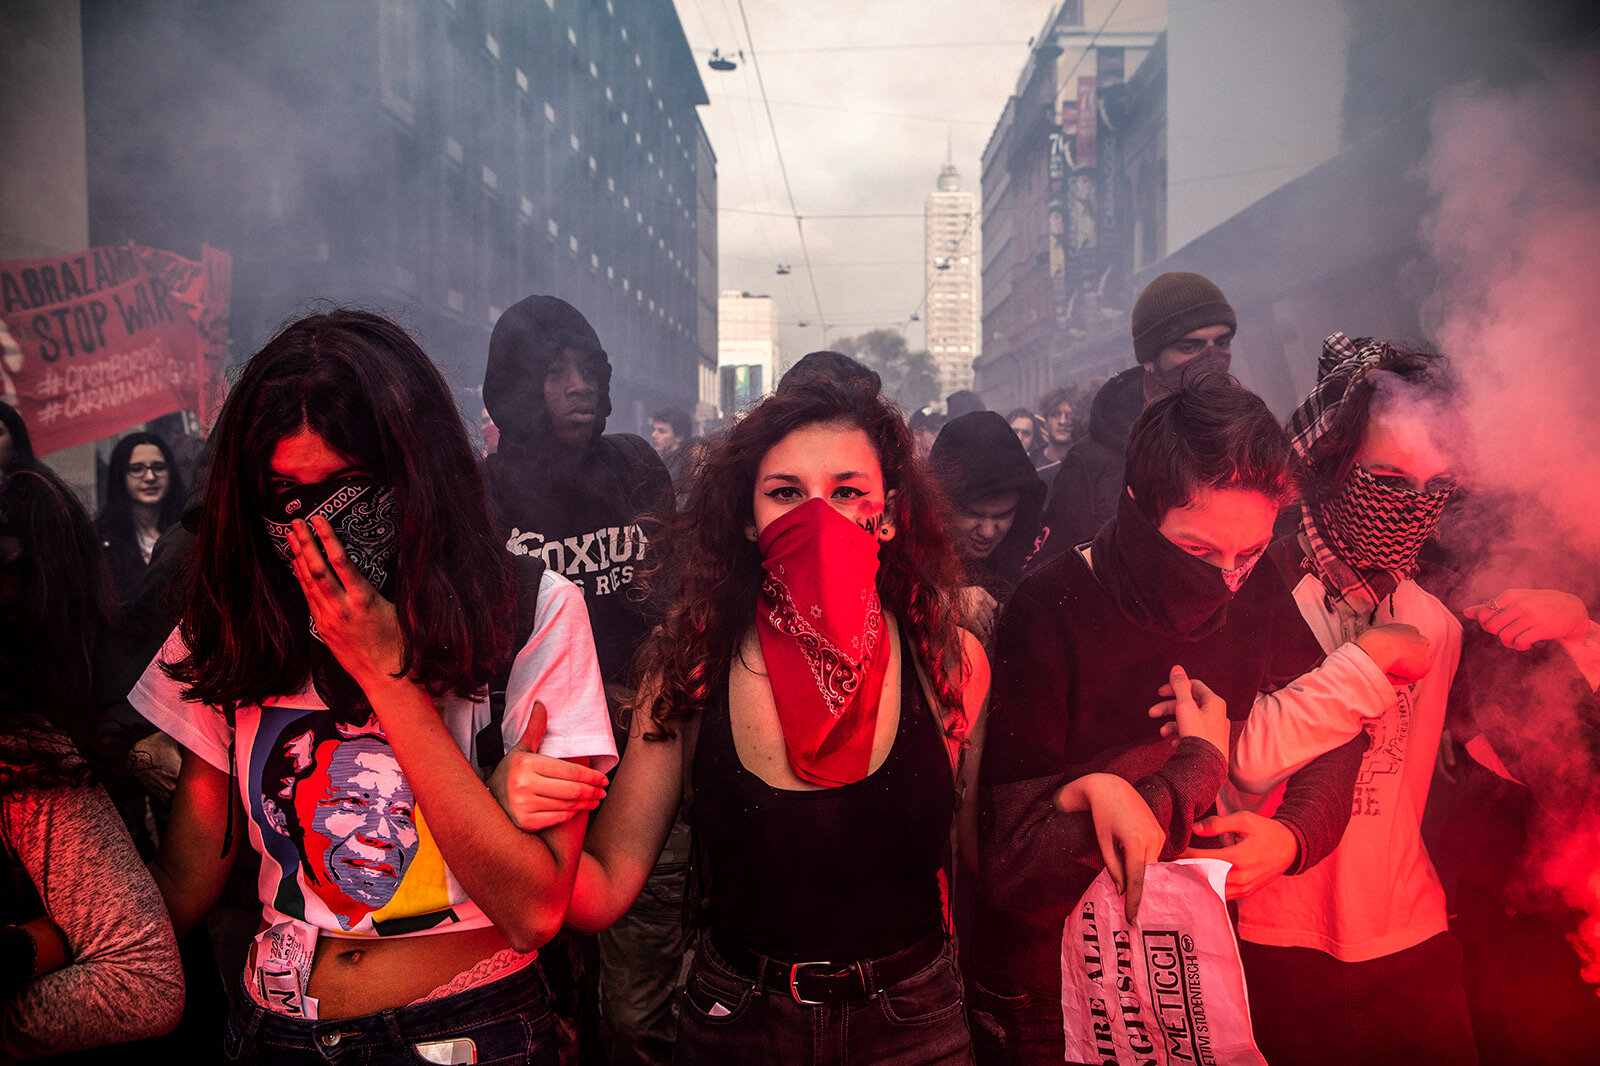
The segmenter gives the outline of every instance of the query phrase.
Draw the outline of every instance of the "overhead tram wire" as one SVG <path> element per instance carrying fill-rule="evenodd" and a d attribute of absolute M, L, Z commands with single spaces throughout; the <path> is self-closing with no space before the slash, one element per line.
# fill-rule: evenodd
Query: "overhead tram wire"
<path fill-rule="evenodd" d="M 734 156 L 738 161 L 739 169 L 751 197 L 760 202 L 771 202 L 773 198 L 764 170 L 760 172 L 762 180 L 759 187 L 751 175 L 750 160 L 752 153 L 742 148 L 739 122 L 732 108 L 727 111 L 728 118 L 727 129 L 734 142 Z M 782 254 L 779 240 L 765 217 L 761 217 L 754 229 L 769 252 L 763 262 L 771 263 L 782 262 L 788 257 Z M 719 94 L 744 101 L 752 137 L 759 143 L 759 125 L 752 98 L 747 95 Z M 721 12 L 731 35 L 737 40 L 740 32 L 724 0 Z M 694 5 L 710 40 L 718 36 L 711 26 L 702 2 Z M 781 212 L 760 213 L 751 211 L 742 213 L 762 214 L 771 217 L 789 217 Z M 718 213 L 737 210 L 718 206 Z"/>
<path fill-rule="evenodd" d="M 820 299 L 805 237 L 802 219 L 795 202 L 791 184 L 783 157 L 769 98 L 766 90 L 758 56 L 750 30 L 743 0 L 738 0 L 738 7 L 745 34 L 751 65 L 755 72 L 774 145 L 789 205 L 796 224 L 803 261 L 805 265 L 818 319 L 825 339 L 827 332 L 827 324 Z"/>
<path fill-rule="evenodd" d="M 803 101 L 773 100 L 773 104 L 780 107 L 790 107 L 850 114 L 858 114 L 904 121 L 920 121 L 946 126 L 954 124 L 967 126 L 992 128 L 994 122 L 989 119 L 964 119 L 941 116 L 922 115 Z M 713 93 L 708 94 L 724 100 L 748 99 L 733 93 L 719 90 Z"/>
<path fill-rule="evenodd" d="M 750 208 L 718 207 L 718 212 L 760 215 L 785 218 L 792 217 L 816 220 L 879 219 L 902 218 L 924 218 L 924 212 L 849 213 L 841 214 L 821 214 L 801 216 L 795 213 L 768 211 Z"/>
<path fill-rule="evenodd" d="M 982 47 L 1024 47 L 1030 42 L 1022 41 L 982 41 L 978 42 L 941 42 L 867 45 L 839 45 L 798 48 L 784 48 L 767 50 L 769 55 L 792 54 L 810 54 L 844 52 L 890 51 L 934 49 L 966 49 Z"/>

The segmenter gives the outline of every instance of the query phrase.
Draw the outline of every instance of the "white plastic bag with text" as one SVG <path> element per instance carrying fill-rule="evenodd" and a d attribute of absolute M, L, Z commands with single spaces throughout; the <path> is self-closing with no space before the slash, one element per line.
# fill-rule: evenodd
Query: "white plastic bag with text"
<path fill-rule="evenodd" d="M 1067 1061 L 1102 1066 L 1266 1066 L 1254 1044 L 1240 956 L 1223 895 L 1228 863 L 1214 859 L 1189 859 L 1147 866 L 1137 926 L 1126 923 L 1124 900 L 1102 870 L 1064 924 L 1061 963 Z"/>

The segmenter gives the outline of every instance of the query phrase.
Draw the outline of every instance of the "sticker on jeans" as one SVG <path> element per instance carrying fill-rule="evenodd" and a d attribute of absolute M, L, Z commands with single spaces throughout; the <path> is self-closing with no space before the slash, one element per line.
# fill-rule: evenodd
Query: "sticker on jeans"
<path fill-rule="evenodd" d="M 284 921 L 271 926 L 256 936 L 254 981 L 255 989 L 262 1004 L 274 1013 L 311 1020 L 318 1019 L 318 1001 L 306 995 L 318 933 L 316 929 L 302 922 Z"/>
<path fill-rule="evenodd" d="M 476 1043 L 467 1037 L 448 1040 L 413 1044 L 414 1050 L 423 1061 L 451 1066 L 458 1064 L 470 1064 L 478 1062 Z"/>

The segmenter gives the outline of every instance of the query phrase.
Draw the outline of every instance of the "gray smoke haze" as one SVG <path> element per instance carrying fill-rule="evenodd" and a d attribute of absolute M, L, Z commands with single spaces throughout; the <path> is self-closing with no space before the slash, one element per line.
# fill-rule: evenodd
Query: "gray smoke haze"
<path fill-rule="evenodd" d="M 1475 85 L 1452 94 L 1435 108 L 1432 146 L 1422 165 L 1438 206 L 1424 224 L 1423 241 L 1442 270 L 1435 291 L 1423 308 L 1427 325 L 1463 380 L 1472 417 L 1472 463 L 1479 492 L 1515 495 L 1523 504 L 1505 540 L 1477 570 L 1484 596 L 1498 578 L 1525 579 L 1530 548 L 1542 566 L 1558 566 L 1559 576 L 1590 583 L 1600 548 L 1600 389 L 1596 388 L 1600 345 L 1600 126 L 1593 103 L 1600 98 L 1600 53 L 1590 52 L 1553 68 L 1546 80 L 1514 91 L 1491 91 Z"/>
<path fill-rule="evenodd" d="M 1547 63 L 1541 79 L 1511 90 L 1470 85 L 1441 100 L 1433 115 L 1433 142 L 1422 166 L 1437 206 L 1424 223 L 1422 239 L 1441 270 L 1424 318 L 1463 381 L 1470 418 L 1474 499 L 1499 503 L 1465 524 L 1480 542 L 1467 576 L 1467 602 L 1478 602 L 1511 585 L 1565 588 L 1585 597 L 1592 613 L 1600 559 L 1600 346 L 1600 224 L 1600 50 Z M 1544 812 L 1535 828 L 1528 865 L 1535 892 L 1554 890 L 1566 904 L 1588 916 L 1575 940 L 1589 981 L 1600 984 L 1600 803 L 1596 782 L 1596 722 L 1584 719 L 1584 704 L 1569 682 L 1529 673 L 1513 700 L 1505 689 L 1479 704 L 1479 724 L 1510 752 L 1539 796 Z"/>

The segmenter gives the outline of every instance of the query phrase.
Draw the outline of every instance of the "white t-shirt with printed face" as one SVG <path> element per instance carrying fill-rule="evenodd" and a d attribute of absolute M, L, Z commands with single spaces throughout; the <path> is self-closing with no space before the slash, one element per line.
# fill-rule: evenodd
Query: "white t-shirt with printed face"
<path fill-rule="evenodd" d="M 233 771 L 247 816 L 250 843 L 263 858 L 258 887 L 267 925 L 296 920 L 334 937 L 407 936 L 481 928 L 491 924 L 447 868 L 426 819 L 375 717 L 359 725 L 338 720 L 308 684 L 306 690 L 242 709 L 235 715 Z M 503 750 L 509 750 L 525 733 L 535 699 L 548 709 L 548 727 L 539 752 L 559 758 L 589 757 L 603 771 L 616 764 L 616 751 L 582 593 L 571 582 L 546 570 L 542 578 L 533 632 L 513 662 L 500 732 Z M 179 687 L 159 667 L 185 653 L 176 631 L 133 688 L 128 700 L 153 724 L 220 771 L 228 774 L 230 731 L 222 715 L 207 706 L 182 700 Z M 490 724 L 489 704 L 448 695 L 436 701 L 446 727 L 481 778 L 488 774 L 477 753 L 477 737 Z"/>

